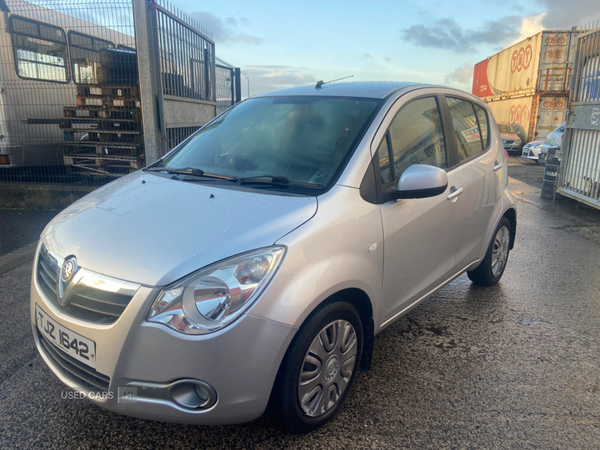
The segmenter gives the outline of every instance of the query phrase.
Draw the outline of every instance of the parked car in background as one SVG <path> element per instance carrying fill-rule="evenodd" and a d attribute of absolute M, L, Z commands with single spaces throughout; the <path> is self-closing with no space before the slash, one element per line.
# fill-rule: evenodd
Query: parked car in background
<path fill-rule="evenodd" d="M 547 137 L 542 146 L 540 147 L 539 162 L 545 164 L 547 157 L 549 148 L 554 148 L 556 152 L 562 147 L 562 143 L 566 129 L 566 122 L 565 122 L 552 131 Z"/>
<path fill-rule="evenodd" d="M 465 271 L 474 284 L 490 286 L 500 281 L 515 240 L 516 208 L 508 186 L 507 163 L 499 132 L 488 106 L 476 97 L 454 89 L 417 84 L 380 82 L 323 84 L 286 89 L 249 98 L 226 111 L 151 166 L 99 188 L 60 213 L 43 231 L 34 264 L 30 309 L 32 330 L 40 355 L 60 380 L 101 406 L 124 414 L 156 420 L 203 424 L 222 424 L 250 421 L 261 416 L 269 404 L 280 423 L 297 432 L 309 432 L 333 418 L 349 391 L 358 370 L 369 370 L 375 335 Z"/>
<path fill-rule="evenodd" d="M 522 157 L 528 159 L 533 160 L 538 163 L 539 157 L 544 140 L 539 140 L 537 141 L 529 142 L 523 146 Z"/>
<path fill-rule="evenodd" d="M 511 152 L 521 151 L 522 144 L 521 140 L 516 131 L 510 124 L 506 123 L 498 123 L 498 129 L 499 129 L 503 144 L 506 151 Z"/>

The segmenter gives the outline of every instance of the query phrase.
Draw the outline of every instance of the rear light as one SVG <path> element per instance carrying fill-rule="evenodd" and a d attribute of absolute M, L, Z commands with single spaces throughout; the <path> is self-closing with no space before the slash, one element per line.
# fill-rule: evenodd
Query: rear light
<path fill-rule="evenodd" d="M 564 132 L 561 137 L 561 139 L 564 139 Z"/>
<path fill-rule="evenodd" d="M 0 165 L 10 165 L 10 159 L 8 155 L 0 155 Z"/>
<path fill-rule="evenodd" d="M 508 151 L 505 150 L 506 159 L 508 162 L 509 158 L 509 154 Z"/>

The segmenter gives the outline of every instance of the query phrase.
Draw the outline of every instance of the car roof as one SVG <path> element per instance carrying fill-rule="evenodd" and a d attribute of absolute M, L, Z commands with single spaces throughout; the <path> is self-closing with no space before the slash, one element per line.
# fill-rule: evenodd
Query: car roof
<path fill-rule="evenodd" d="M 256 97 L 289 96 L 333 96 L 354 97 L 375 98 L 382 99 L 386 98 L 393 93 L 401 89 L 423 87 L 433 87 L 435 86 L 422 83 L 408 82 L 338 82 L 334 83 L 326 83 L 317 88 L 315 84 L 300 86 L 273 91 L 257 95 Z"/>

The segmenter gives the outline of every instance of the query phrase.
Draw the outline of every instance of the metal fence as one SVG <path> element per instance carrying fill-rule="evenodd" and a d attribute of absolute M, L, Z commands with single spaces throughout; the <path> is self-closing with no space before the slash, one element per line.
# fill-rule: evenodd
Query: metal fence
<path fill-rule="evenodd" d="M 217 115 L 221 113 L 241 100 L 241 94 L 240 89 L 241 79 L 240 70 L 217 58 L 216 69 L 216 91 Z"/>
<path fill-rule="evenodd" d="M 164 0 L 158 0 L 156 3 L 160 59 L 160 66 L 162 77 L 162 85 L 163 95 L 172 96 L 215 102 L 215 45 L 208 32 L 183 12 L 177 11 Z"/>
<path fill-rule="evenodd" d="M 101 184 L 142 167 L 145 163 L 143 97 L 138 72 L 139 55 L 136 48 L 136 29 L 134 3 L 152 11 L 154 22 L 149 31 L 157 40 L 156 76 L 159 88 L 160 120 L 147 129 L 157 129 L 166 150 L 173 148 L 214 116 L 218 108 L 227 107 L 237 98 L 231 76 L 220 70 L 218 89 L 215 59 L 215 45 L 209 32 L 164 0 L 31 0 L 0 0 L 0 154 L 0 181 L 45 182 L 78 182 Z M 157 94 L 146 91 L 146 98 L 156 98 Z M 235 76 L 235 69 L 227 67 L 227 72 Z"/>
<path fill-rule="evenodd" d="M 0 175 L 4 181 L 71 181 L 78 178 L 80 172 L 98 175 L 122 174 L 143 164 L 139 93 L 137 89 L 137 75 L 134 26 L 131 0 L 112 0 L 100 3 L 87 0 L 59 0 L 31 1 L 7 0 L 3 5 L 4 13 L 0 18 L 0 135 Z M 95 177 L 92 182 L 103 182 Z"/>
<path fill-rule="evenodd" d="M 561 172 L 558 185 L 558 192 L 600 209 L 600 28 L 581 35 L 578 40 L 570 99 L 567 128 L 563 145 L 564 151 Z"/>

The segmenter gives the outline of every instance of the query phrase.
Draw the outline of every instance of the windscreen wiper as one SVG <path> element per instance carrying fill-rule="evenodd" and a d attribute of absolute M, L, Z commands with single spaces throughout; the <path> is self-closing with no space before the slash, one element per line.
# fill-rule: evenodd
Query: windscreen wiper
<path fill-rule="evenodd" d="M 165 172 L 169 174 L 182 175 L 190 175 L 200 177 L 204 177 L 214 179 L 232 180 L 236 182 L 236 178 L 228 176 L 216 174 L 208 173 L 196 168 L 172 169 L 160 167 L 148 168 L 147 171 L 156 172 Z"/>
<path fill-rule="evenodd" d="M 244 177 L 235 179 L 237 181 L 241 184 L 246 183 L 260 183 L 274 185 L 289 185 L 302 186 L 314 188 L 323 189 L 325 185 L 307 182 L 294 181 L 282 176 L 261 175 L 263 176 Z"/>

